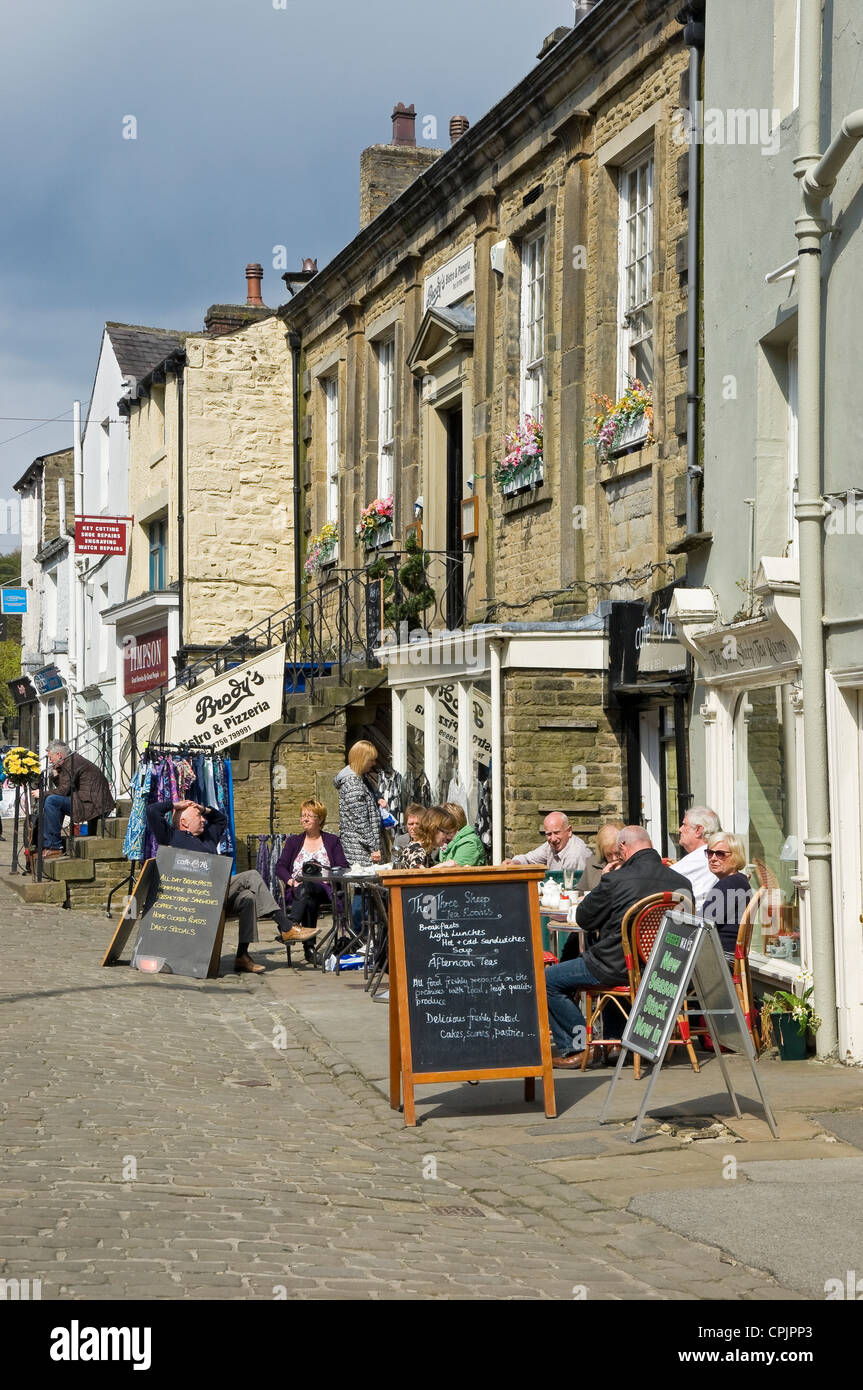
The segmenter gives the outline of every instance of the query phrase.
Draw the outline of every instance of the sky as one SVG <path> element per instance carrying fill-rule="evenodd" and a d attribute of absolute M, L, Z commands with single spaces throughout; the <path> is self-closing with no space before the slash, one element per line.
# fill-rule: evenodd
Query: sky
<path fill-rule="evenodd" d="M 449 147 L 449 118 L 462 113 L 474 123 L 532 68 L 545 35 L 574 21 L 572 0 L 222 0 L 75 0 L 43 0 L 4 8 L 0 65 L 0 175 L 5 196 L 0 225 L 0 522 L 0 553 L 18 547 L 7 502 L 17 497 L 11 488 L 36 456 L 71 445 L 72 400 L 79 399 L 86 414 L 105 320 L 197 331 L 210 303 L 245 301 L 245 264 L 258 260 L 264 267 L 263 298 L 272 308 L 285 300 L 286 289 L 273 265 L 273 247 L 286 246 L 289 269 L 311 255 L 322 268 L 358 231 L 360 151 L 391 139 L 391 111 L 399 100 L 417 107 L 417 143 Z M 421 138 L 426 115 L 437 118 L 437 141 Z"/>

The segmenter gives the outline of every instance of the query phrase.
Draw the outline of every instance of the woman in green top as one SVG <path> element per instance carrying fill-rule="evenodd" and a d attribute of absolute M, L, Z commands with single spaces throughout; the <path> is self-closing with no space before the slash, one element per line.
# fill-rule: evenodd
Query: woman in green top
<path fill-rule="evenodd" d="M 468 867 L 485 866 L 486 856 L 483 844 L 474 828 L 467 825 L 465 814 L 462 807 L 456 803 L 446 803 L 442 809 L 450 815 L 458 827 L 454 836 L 440 852 L 441 858 L 436 868 Z"/>

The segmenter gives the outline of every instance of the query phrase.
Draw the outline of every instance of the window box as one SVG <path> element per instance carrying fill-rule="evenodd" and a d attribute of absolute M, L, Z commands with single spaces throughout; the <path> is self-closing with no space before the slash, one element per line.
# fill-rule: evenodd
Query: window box
<path fill-rule="evenodd" d="M 363 542 L 366 550 L 375 550 L 393 542 L 393 524 L 391 520 L 383 523 L 373 530 L 364 533 Z"/>
<path fill-rule="evenodd" d="M 512 496 L 523 491 L 535 488 L 543 483 L 543 463 L 541 457 L 517 468 L 506 482 L 502 484 L 501 491 L 504 496 Z"/>
<path fill-rule="evenodd" d="M 608 450 L 608 456 L 613 457 L 624 453 L 642 445 L 647 442 L 649 434 L 649 424 L 646 414 L 639 419 L 632 421 L 619 431 L 612 446 Z"/>
<path fill-rule="evenodd" d="M 357 536 L 367 551 L 377 549 L 392 542 L 393 538 L 393 495 L 377 498 L 361 510 L 360 521 L 356 531 Z"/>

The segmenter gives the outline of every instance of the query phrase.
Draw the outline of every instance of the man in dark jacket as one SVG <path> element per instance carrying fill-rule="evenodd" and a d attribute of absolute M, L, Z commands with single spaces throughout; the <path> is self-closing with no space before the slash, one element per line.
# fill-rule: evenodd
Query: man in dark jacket
<path fill-rule="evenodd" d="M 66 744 L 57 739 L 48 744 L 47 757 L 51 765 L 54 790 L 45 799 L 43 830 L 44 839 L 43 858 L 57 858 L 62 856 L 61 828 L 65 816 L 69 815 L 74 823 L 93 820 L 112 811 L 115 803 L 108 781 L 98 767 L 80 754 L 71 752 Z"/>
<path fill-rule="evenodd" d="M 235 968 L 237 972 L 262 973 L 266 967 L 253 961 L 249 953 L 249 943 L 257 937 L 257 919 L 267 916 L 275 918 L 281 932 L 293 933 L 291 939 L 304 940 L 304 931 L 291 924 L 256 869 L 232 875 L 225 906 L 226 915 L 237 915 L 239 920 L 239 936 Z M 224 812 L 182 799 L 178 802 L 151 803 L 147 808 L 148 825 L 158 844 L 180 849 L 216 854 L 227 823 Z"/>
<path fill-rule="evenodd" d="M 628 909 L 642 898 L 658 892 L 673 891 L 686 893 L 691 901 L 692 889 L 689 880 L 663 864 L 661 857 L 652 847 L 648 833 L 640 826 L 629 826 L 620 831 L 617 842 L 620 867 L 604 875 L 600 883 L 580 904 L 576 914 L 578 925 L 587 932 L 598 933 L 580 957 L 548 968 L 545 973 L 548 1008 L 552 1033 L 560 1055 L 554 1062 L 555 1067 L 574 1069 L 581 1067 L 586 1039 L 584 1014 L 570 996 L 584 985 L 624 985 L 628 978 L 621 933 L 622 920 Z"/>

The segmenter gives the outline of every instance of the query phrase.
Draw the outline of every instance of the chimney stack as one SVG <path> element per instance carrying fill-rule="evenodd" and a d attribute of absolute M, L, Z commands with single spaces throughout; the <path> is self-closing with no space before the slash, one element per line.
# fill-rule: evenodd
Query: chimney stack
<path fill-rule="evenodd" d="M 462 115 L 452 116 L 449 123 L 450 142 L 452 146 L 469 128 L 470 123 L 467 117 Z"/>
<path fill-rule="evenodd" d="M 247 295 L 246 304 L 253 307 L 263 307 L 263 301 L 261 295 L 261 286 L 263 271 L 261 264 L 251 263 L 246 266 Z"/>
<path fill-rule="evenodd" d="M 400 101 L 395 107 L 392 113 L 392 145 L 416 147 L 415 130 L 415 122 L 416 116 L 414 103 L 407 107 Z"/>

